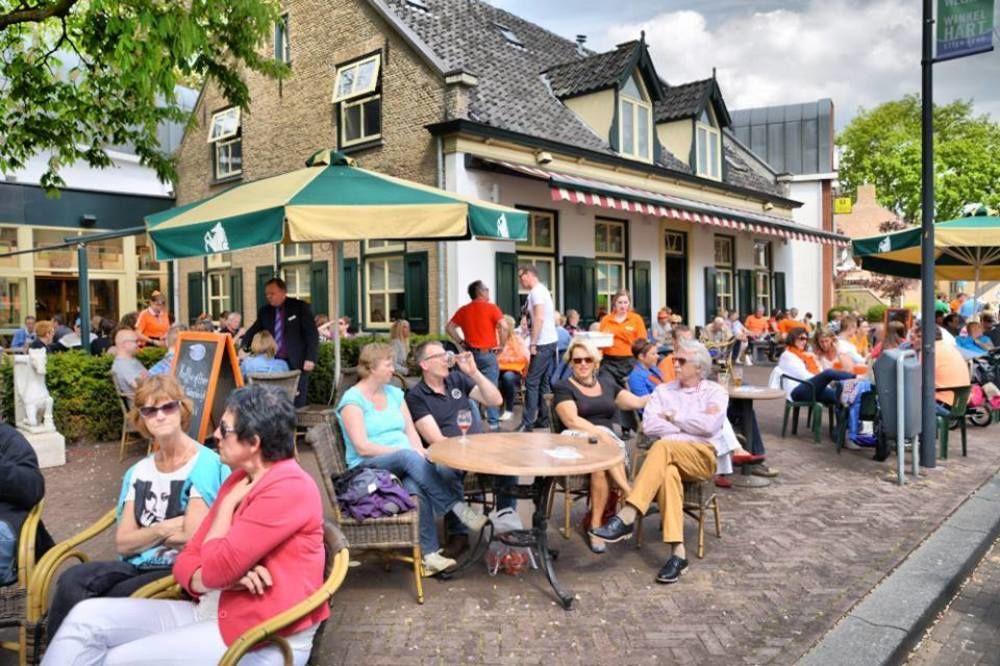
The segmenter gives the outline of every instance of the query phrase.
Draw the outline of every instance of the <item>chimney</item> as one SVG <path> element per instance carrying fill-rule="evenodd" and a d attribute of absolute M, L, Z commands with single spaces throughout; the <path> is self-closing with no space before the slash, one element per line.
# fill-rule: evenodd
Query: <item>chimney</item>
<path fill-rule="evenodd" d="M 578 34 L 575 39 L 577 46 L 577 51 L 579 55 L 583 56 L 587 56 L 584 45 L 587 39 L 587 36 L 582 34 Z"/>
<path fill-rule="evenodd" d="M 855 206 L 877 206 L 876 193 L 876 188 L 874 184 L 865 183 L 865 184 L 858 185 Z"/>

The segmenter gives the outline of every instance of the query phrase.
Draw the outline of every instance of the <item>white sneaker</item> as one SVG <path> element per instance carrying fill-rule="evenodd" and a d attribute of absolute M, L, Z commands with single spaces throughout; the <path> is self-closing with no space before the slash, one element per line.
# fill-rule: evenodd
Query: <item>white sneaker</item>
<path fill-rule="evenodd" d="M 849 450 L 862 450 L 863 448 L 855 443 L 852 439 L 847 439 L 843 447 Z"/>
<path fill-rule="evenodd" d="M 510 420 L 513 416 L 513 413 L 510 411 L 504 411 L 499 418 L 500 421 L 506 421 Z"/>
<path fill-rule="evenodd" d="M 748 356 L 746 357 L 745 358 L 744 365 L 748 367 L 753 366 L 753 362 L 751 358 Z"/>
<path fill-rule="evenodd" d="M 473 531 L 480 531 L 485 525 L 487 521 L 487 517 L 481 513 L 476 511 L 463 501 L 453 506 L 452 511 L 459 520 L 468 528 Z"/>
<path fill-rule="evenodd" d="M 440 550 L 426 555 L 422 558 L 423 576 L 428 577 L 433 576 L 440 572 L 457 566 L 457 562 L 450 558 L 443 556 Z"/>

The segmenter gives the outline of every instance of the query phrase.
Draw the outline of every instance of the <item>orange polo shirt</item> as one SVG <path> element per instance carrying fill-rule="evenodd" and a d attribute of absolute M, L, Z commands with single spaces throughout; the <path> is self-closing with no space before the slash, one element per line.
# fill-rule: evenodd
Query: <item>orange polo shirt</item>
<path fill-rule="evenodd" d="M 613 342 L 612 346 L 603 350 L 604 355 L 610 356 L 631 357 L 632 353 L 631 345 L 636 340 L 647 337 L 647 330 L 641 316 L 634 312 L 629 312 L 623 322 L 619 322 L 615 319 L 614 314 L 607 314 L 600 322 L 600 331 L 613 334 Z"/>
<path fill-rule="evenodd" d="M 935 341 L 935 387 L 960 387 L 970 385 L 970 377 L 968 365 L 956 345 L 943 341 Z M 934 394 L 936 399 L 949 405 L 953 404 L 955 394 L 951 391 L 939 391 Z"/>
<path fill-rule="evenodd" d="M 744 324 L 748 331 L 750 331 L 754 336 L 759 336 L 768 331 L 768 319 L 765 317 L 759 317 L 755 315 L 749 315 L 746 319 Z"/>
<path fill-rule="evenodd" d="M 170 324 L 166 310 L 164 310 L 157 316 L 147 308 L 139 314 L 136 325 L 136 331 L 146 337 L 154 339 L 165 340 Z"/>
<path fill-rule="evenodd" d="M 801 322 L 788 318 L 778 321 L 777 327 L 779 331 L 783 336 L 787 336 L 794 328 L 807 328 Z"/>
<path fill-rule="evenodd" d="M 662 383 L 667 383 L 676 379 L 676 374 L 673 362 L 673 354 L 668 354 L 662 359 L 658 365 L 662 378 Z"/>

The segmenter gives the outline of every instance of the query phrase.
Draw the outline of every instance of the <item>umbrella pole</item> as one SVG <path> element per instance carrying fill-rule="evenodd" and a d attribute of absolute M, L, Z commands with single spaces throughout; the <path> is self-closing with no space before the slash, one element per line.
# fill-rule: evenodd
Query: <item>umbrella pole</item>
<path fill-rule="evenodd" d="M 341 373 L 341 343 L 339 331 L 340 291 L 341 267 L 342 243 L 334 240 L 331 244 L 332 252 L 332 265 L 333 271 L 331 303 L 331 321 L 335 322 L 332 328 L 334 335 L 334 369 L 333 381 L 334 393 L 339 384 Z"/>
<path fill-rule="evenodd" d="M 923 0 L 921 114 L 921 304 L 922 350 L 921 363 L 921 429 L 919 457 L 920 464 L 928 469 L 936 467 L 937 428 L 935 392 L 935 308 L 934 280 L 935 266 L 934 219 L 935 183 L 933 141 L 933 0 Z"/>
<path fill-rule="evenodd" d="M 973 299 L 973 315 L 977 314 L 979 309 L 978 298 L 979 298 L 980 280 L 980 273 L 982 262 L 982 248 L 976 247 L 976 254 L 977 252 L 975 271 L 975 285 Z"/>

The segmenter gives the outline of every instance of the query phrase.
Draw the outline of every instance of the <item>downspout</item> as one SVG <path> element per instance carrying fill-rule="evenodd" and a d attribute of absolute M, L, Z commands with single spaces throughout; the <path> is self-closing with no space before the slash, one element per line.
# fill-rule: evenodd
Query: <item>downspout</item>
<path fill-rule="evenodd" d="M 444 335 L 444 325 L 446 301 L 445 293 L 446 285 L 445 250 L 446 246 L 444 241 L 437 241 L 437 254 L 438 260 L 437 264 L 438 322 L 438 335 Z M 439 135 L 436 139 L 437 183 L 438 189 L 446 190 L 446 183 L 444 165 L 443 140 Z"/>

